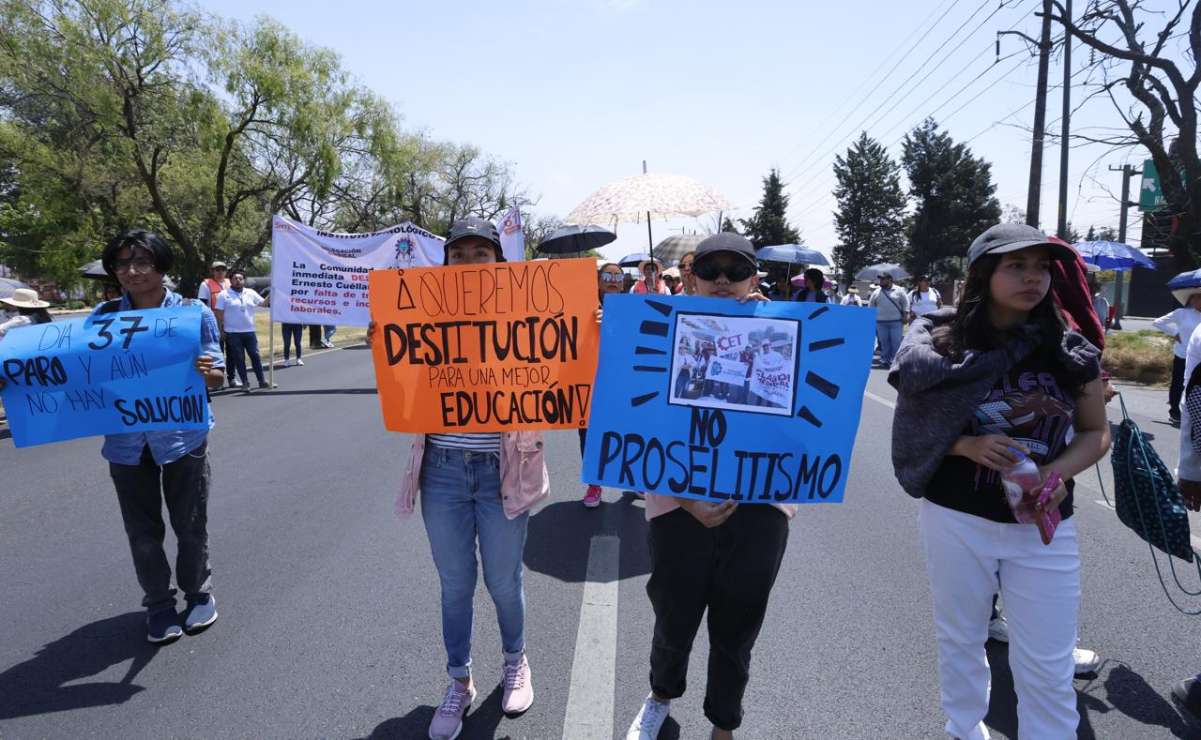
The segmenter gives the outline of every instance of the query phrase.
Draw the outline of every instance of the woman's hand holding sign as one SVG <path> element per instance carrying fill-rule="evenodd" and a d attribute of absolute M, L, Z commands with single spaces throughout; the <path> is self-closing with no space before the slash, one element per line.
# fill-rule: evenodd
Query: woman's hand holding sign
<path fill-rule="evenodd" d="M 707 528 L 717 527 L 724 523 L 736 510 L 736 503 L 728 499 L 718 504 L 692 499 L 678 499 L 679 504 L 700 523 Z"/>

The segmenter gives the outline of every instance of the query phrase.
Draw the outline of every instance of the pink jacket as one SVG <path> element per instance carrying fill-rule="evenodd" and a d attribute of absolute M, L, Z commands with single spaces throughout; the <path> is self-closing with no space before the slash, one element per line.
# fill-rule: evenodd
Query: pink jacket
<path fill-rule="evenodd" d="M 514 432 L 501 434 L 500 466 L 501 492 L 503 507 L 507 518 L 512 519 L 529 510 L 549 495 L 549 476 L 544 460 L 542 432 Z M 407 468 L 403 477 L 395 504 L 395 510 L 398 517 L 405 520 L 414 513 L 419 492 L 421 468 L 424 455 L 426 436 L 418 433 L 414 438 Z"/>

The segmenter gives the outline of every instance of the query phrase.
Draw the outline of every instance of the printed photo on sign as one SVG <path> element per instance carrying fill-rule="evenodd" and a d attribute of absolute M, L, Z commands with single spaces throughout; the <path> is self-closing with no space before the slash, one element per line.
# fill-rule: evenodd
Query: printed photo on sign
<path fill-rule="evenodd" d="M 794 320 L 738 317 L 689 313 L 678 313 L 675 318 L 669 396 L 670 404 L 787 416 L 791 414 L 794 399 L 800 324 Z"/>

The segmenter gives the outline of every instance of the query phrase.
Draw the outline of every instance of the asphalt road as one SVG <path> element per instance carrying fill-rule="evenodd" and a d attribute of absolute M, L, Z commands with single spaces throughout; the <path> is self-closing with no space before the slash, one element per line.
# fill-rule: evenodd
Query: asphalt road
<path fill-rule="evenodd" d="M 391 504 L 407 453 L 406 438 L 383 431 L 367 352 L 344 350 L 306 357 L 307 366 L 277 371 L 278 390 L 251 396 L 218 395 L 211 447 L 215 481 L 210 509 L 211 551 L 221 619 L 209 632 L 157 650 L 144 642 L 137 588 L 113 491 L 95 438 L 19 451 L 0 440 L 0 738 L 68 737 L 248 737 L 421 738 L 445 687 L 436 578 L 420 521 L 397 522 Z M 896 484 L 889 460 L 892 391 L 873 370 L 844 505 L 805 507 L 792 523 L 788 551 L 754 658 L 741 738 L 909 738 L 942 736 L 930 598 L 916 533 L 916 505 Z M 644 592 L 648 568 L 642 502 L 608 489 L 599 511 L 581 508 L 576 435 L 565 431 L 546 438 L 553 498 L 531 518 L 527 553 L 528 646 L 536 694 L 535 706 L 519 719 L 499 714 L 500 647 L 493 610 L 481 584 L 477 597 L 475 671 L 481 694 L 461 737 L 556 738 L 621 736 L 645 694 L 652 613 Z M 1193 738 L 1167 698 L 1171 683 L 1201 669 L 1200 622 L 1173 609 L 1161 591 L 1146 547 L 1102 504 L 1096 479 L 1083 476 L 1077 500 L 1084 569 L 1081 641 L 1106 659 L 1096 678 L 1076 681 L 1083 717 L 1081 738 Z M 708 738 L 701 708 L 708 641 L 697 640 L 689 692 L 675 703 L 663 738 Z M 1132 412 L 1171 466 L 1175 461 L 1175 431 L 1163 423 L 1162 391 L 1131 388 L 1126 393 Z M 989 723 L 999 737 L 1017 737 L 1005 647 L 993 645 L 994 689 Z"/>

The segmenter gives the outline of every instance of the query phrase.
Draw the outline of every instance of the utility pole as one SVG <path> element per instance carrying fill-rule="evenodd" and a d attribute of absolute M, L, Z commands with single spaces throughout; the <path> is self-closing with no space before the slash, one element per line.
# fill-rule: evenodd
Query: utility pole
<path fill-rule="evenodd" d="M 648 244 L 649 258 L 654 261 L 653 242 L 651 219 L 651 214 L 648 210 L 647 215 Z M 644 175 L 647 174 L 647 160 L 642 160 L 642 171 Z"/>
<path fill-rule="evenodd" d="M 1004 35 L 1018 35 L 1038 49 L 1039 60 L 1032 139 L 1026 220 L 1027 224 L 1035 227 L 1039 226 L 1041 191 L 1042 163 L 1044 146 L 1046 103 L 1051 45 L 1051 24 L 1052 0 L 1043 0 L 1041 39 L 1036 40 L 1021 32 L 1007 31 L 997 33 L 996 52 L 998 59 L 1000 55 L 1000 37 Z"/>
<path fill-rule="evenodd" d="M 1061 133 L 1060 172 L 1059 182 L 1057 235 L 1062 239 L 1067 240 L 1067 208 L 1069 145 L 1071 102 L 1071 57 L 1072 37 L 1065 29 L 1064 40 Z M 1064 0 L 1064 19 L 1070 22 L 1072 18 L 1072 0 Z M 1044 19 L 1049 27 L 1050 4 L 1048 1 L 1044 6 Z"/>
<path fill-rule="evenodd" d="M 1125 164 L 1120 168 L 1109 166 L 1109 171 L 1122 171 L 1122 185 L 1121 189 L 1118 239 L 1120 243 L 1126 244 L 1128 220 L 1128 209 L 1139 204 L 1129 200 L 1130 182 L 1133 176 L 1141 175 L 1143 171 L 1135 169 L 1132 165 Z M 1113 328 L 1117 330 L 1121 329 L 1120 319 L 1124 312 L 1124 306 L 1122 298 L 1125 271 L 1117 271 L 1115 283 L 1114 308 L 1115 306 Z"/>

